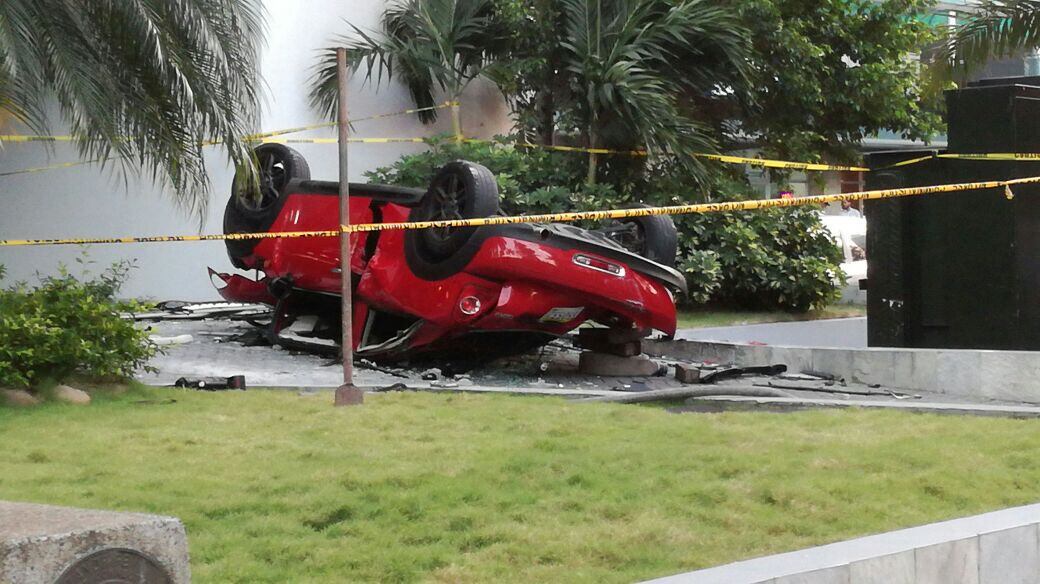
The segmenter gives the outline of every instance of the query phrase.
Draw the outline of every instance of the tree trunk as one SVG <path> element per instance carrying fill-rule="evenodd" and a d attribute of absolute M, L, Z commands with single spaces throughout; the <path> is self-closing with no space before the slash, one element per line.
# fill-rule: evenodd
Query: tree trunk
<path fill-rule="evenodd" d="M 542 144 L 555 145 L 555 101 L 551 84 L 539 94 L 539 123 L 538 132 Z"/>
<path fill-rule="evenodd" d="M 451 112 L 452 128 L 455 141 L 458 143 L 462 142 L 463 138 L 460 114 L 460 107 L 457 102 L 458 98 L 457 97 L 453 99 L 456 103 L 451 106 Z"/>
<path fill-rule="evenodd" d="M 589 151 L 588 162 L 587 185 L 595 185 L 597 181 L 597 167 L 598 163 L 597 154 Z M 596 130 L 594 126 L 595 120 L 589 127 L 589 148 L 593 149 L 597 148 Z"/>

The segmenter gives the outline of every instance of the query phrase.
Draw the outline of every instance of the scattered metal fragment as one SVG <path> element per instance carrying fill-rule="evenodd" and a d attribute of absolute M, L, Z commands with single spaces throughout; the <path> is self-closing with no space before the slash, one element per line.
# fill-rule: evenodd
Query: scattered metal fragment
<path fill-rule="evenodd" d="M 763 366 L 735 367 L 713 371 L 700 377 L 700 383 L 705 384 L 710 384 L 725 379 L 730 379 L 749 374 L 760 375 L 777 375 L 787 371 L 787 366 L 783 364 L 773 364 L 775 365 Z"/>
<path fill-rule="evenodd" d="M 916 394 L 909 394 L 901 393 L 890 390 L 882 390 L 878 391 L 851 389 L 847 387 L 837 388 L 813 385 L 790 383 L 780 383 L 773 381 L 752 383 L 755 387 L 769 387 L 773 388 L 825 393 L 855 395 L 866 396 L 878 396 L 891 397 L 897 399 L 919 399 L 923 396 Z"/>
<path fill-rule="evenodd" d="M 366 359 L 355 359 L 355 365 L 359 367 L 383 373 L 397 377 L 407 379 L 410 377 L 399 369 L 381 366 L 374 363 Z M 333 364 L 339 364 L 338 362 Z"/>
<path fill-rule="evenodd" d="M 237 375 L 224 378 L 218 377 L 188 378 L 182 377 L 176 380 L 173 386 L 183 388 L 190 388 L 208 391 L 227 390 L 235 389 L 238 390 L 246 390 L 246 384 L 245 376 Z"/>
<path fill-rule="evenodd" d="M 213 318 L 222 318 L 234 320 L 246 320 L 270 316 L 270 307 L 260 304 L 224 302 L 191 303 L 180 301 L 165 301 L 157 304 L 154 310 L 145 312 L 135 313 L 130 317 L 137 321 L 190 320 L 199 320 Z"/>
<path fill-rule="evenodd" d="M 582 399 L 580 403 L 643 403 L 657 401 L 679 400 L 698 397 L 719 396 L 768 397 L 793 397 L 788 393 L 780 390 L 755 387 L 727 386 L 720 386 L 712 388 L 685 388 L 666 389 L 606 396 L 600 396 Z"/>

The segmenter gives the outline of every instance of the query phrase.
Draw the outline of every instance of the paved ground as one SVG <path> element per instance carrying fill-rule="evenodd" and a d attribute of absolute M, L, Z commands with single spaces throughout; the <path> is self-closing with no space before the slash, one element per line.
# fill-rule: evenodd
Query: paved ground
<path fill-rule="evenodd" d="M 705 341 L 714 341 L 744 343 L 757 342 L 771 345 L 816 347 L 861 348 L 867 347 L 867 317 L 779 323 L 756 324 L 739 326 L 690 329 L 682 329 L 676 334 L 677 339 Z"/>
<path fill-rule="evenodd" d="M 790 372 L 786 378 L 746 376 L 712 385 L 684 385 L 673 378 L 675 361 L 658 360 L 670 366 L 668 377 L 619 378 L 584 375 L 577 371 L 578 352 L 562 339 L 536 353 L 497 361 L 461 376 L 445 376 L 429 365 L 384 367 L 384 371 L 376 371 L 362 363 L 356 365 L 356 383 L 362 387 L 379 388 L 402 383 L 412 389 L 530 392 L 576 397 L 602 395 L 606 392 L 636 392 L 682 388 L 710 389 L 731 387 L 743 391 L 756 389 L 783 392 L 782 402 L 789 399 L 802 400 L 811 407 L 813 400 L 828 400 L 856 405 L 863 401 L 898 404 L 900 408 L 948 403 L 953 411 L 965 411 L 955 404 L 1019 405 L 1011 402 L 975 401 L 940 394 L 891 392 L 887 388 L 806 380 Z M 150 323 L 153 335 L 169 338 L 180 336 L 188 342 L 166 346 L 166 353 L 153 359 L 150 365 L 158 369 L 158 373 L 141 373 L 139 380 L 156 385 L 171 385 L 180 377 L 226 377 L 243 374 L 249 387 L 279 387 L 311 390 L 337 387 L 342 379 L 338 360 L 266 346 L 246 346 L 231 339 L 252 329 L 252 325 L 238 321 L 212 319 L 199 321 L 163 321 Z M 864 319 L 842 319 L 838 322 L 826 321 L 784 324 L 810 325 L 834 332 L 861 326 Z M 733 327 L 745 331 L 760 326 Z M 758 400 L 757 406 L 775 406 Z M 771 330 L 790 328 L 766 325 Z M 727 334 L 722 337 L 737 338 L 737 334 Z"/>

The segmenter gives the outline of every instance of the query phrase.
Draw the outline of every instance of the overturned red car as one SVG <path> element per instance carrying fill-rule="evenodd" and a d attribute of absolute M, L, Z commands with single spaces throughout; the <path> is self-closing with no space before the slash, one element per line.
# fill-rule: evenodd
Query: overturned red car
<path fill-rule="evenodd" d="M 488 359 L 536 348 L 590 320 L 614 328 L 674 334 L 676 324 L 675 295 L 686 293 L 685 278 L 673 268 L 677 239 L 674 225 L 669 217 L 641 217 L 620 221 L 595 231 L 562 224 L 540 224 L 377 231 L 352 234 L 350 268 L 353 287 L 353 344 L 357 355 L 377 360 L 399 360 L 425 356 L 455 359 Z M 210 271 L 221 295 L 228 300 L 267 303 L 276 308 L 267 332 L 274 336 L 300 315 L 318 316 L 310 336 L 339 339 L 340 255 L 338 237 L 227 240 L 228 255 L 236 268 L 257 271 L 258 279 Z M 263 144 L 256 152 L 261 171 L 260 198 L 244 196 L 237 177 L 225 213 L 225 233 L 337 230 L 338 221 L 338 183 L 311 180 L 308 165 L 299 153 L 281 144 Z M 494 175 L 481 165 L 457 160 L 439 169 L 426 190 L 368 184 L 350 184 L 350 221 L 356 224 L 484 217 L 499 214 L 499 197 Z"/>

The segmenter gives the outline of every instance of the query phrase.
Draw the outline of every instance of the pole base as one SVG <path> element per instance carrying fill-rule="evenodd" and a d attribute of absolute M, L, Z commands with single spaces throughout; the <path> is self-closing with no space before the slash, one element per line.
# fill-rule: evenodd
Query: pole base
<path fill-rule="evenodd" d="M 338 387 L 335 392 L 335 398 L 334 405 L 339 406 L 362 405 L 364 401 L 364 392 L 359 388 L 351 384 L 345 384 Z"/>

